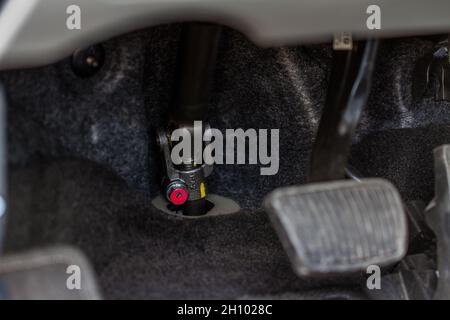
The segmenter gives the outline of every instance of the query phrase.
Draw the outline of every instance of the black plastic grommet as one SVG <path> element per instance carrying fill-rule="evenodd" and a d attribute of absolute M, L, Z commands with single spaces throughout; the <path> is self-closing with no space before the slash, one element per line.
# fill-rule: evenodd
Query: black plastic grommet
<path fill-rule="evenodd" d="M 87 48 L 82 49 L 78 49 L 73 53 L 71 61 L 71 66 L 73 71 L 77 76 L 82 78 L 86 78 L 90 77 L 94 75 L 101 69 L 104 64 L 105 60 L 105 51 L 102 45 L 95 45 Z"/>

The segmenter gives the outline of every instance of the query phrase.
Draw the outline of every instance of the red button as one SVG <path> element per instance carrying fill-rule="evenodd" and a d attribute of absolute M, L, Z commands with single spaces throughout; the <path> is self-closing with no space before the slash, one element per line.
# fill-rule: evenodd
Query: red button
<path fill-rule="evenodd" d="M 187 201 L 188 197 L 188 193 L 183 189 L 174 189 L 171 193 L 169 199 L 170 197 L 170 201 L 175 205 L 181 205 L 185 203 Z"/>

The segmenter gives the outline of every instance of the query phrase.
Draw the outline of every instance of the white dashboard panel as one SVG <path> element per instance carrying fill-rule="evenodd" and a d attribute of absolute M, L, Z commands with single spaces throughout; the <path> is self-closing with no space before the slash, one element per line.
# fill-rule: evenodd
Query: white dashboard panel
<path fill-rule="evenodd" d="M 166 23 L 186 21 L 207 21 L 223 24 L 236 29 L 247 35 L 252 41 L 261 46 L 295 45 L 303 43 L 329 41 L 335 32 L 352 32 L 355 36 L 364 37 L 374 36 L 378 37 L 445 32 L 450 31 L 450 0 L 272 0 L 9 0 L 0 14 L 0 69 L 32 67 L 53 63 L 71 54 L 76 48 L 83 47 L 135 30 Z M 381 30 L 369 30 L 366 25 L 368 7 L 374 4 L 381 8 Z M 68 17 L 67 8 L 72 5 L 78 5 L 81 10 L 81 29 L 69 30 L 66 25 Z"/>

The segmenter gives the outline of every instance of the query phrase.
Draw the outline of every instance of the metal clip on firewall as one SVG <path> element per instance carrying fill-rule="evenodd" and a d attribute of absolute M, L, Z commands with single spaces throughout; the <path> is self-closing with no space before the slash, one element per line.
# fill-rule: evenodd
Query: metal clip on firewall
<path fill-rule="evenodd" d="M 296 272 L 302 276 L 353 272 L 363 270 L 373 264 L 381 266 L 399 261 L 406 254 L 407 242 L 407 224 L 400 196 L 393 185 L 383 179 L 363 179 L 359 181 L 344 180 L 347 162 L 354 132 L 368 98 L 378 45 L 378 40 L 368 40 L 364 42 L 353 42 L 350 34 L 335 35 L 333 64 L 326 102 L 312 153 L 308 185 L 276 189 L 264 199 L 266 209 Z"/>

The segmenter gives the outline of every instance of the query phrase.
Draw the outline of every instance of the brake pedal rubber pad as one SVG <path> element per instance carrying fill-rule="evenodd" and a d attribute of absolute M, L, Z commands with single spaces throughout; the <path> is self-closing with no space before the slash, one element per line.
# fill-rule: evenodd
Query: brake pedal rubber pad
<path fill-rule="evenodd" d="M 387 180 L 372 178 L 365 179 L 360 182 L 349 180 L 335 181 L 282 188 L 274 190 L 265 198 L 265 208 L 297 274 L 301 276 L 353 272 L 366 269 L 369 265 L 384 266 L 398 261 L 406 254 L 407 246 L 407 222 L 401 198 L 395 187 Z"/>

